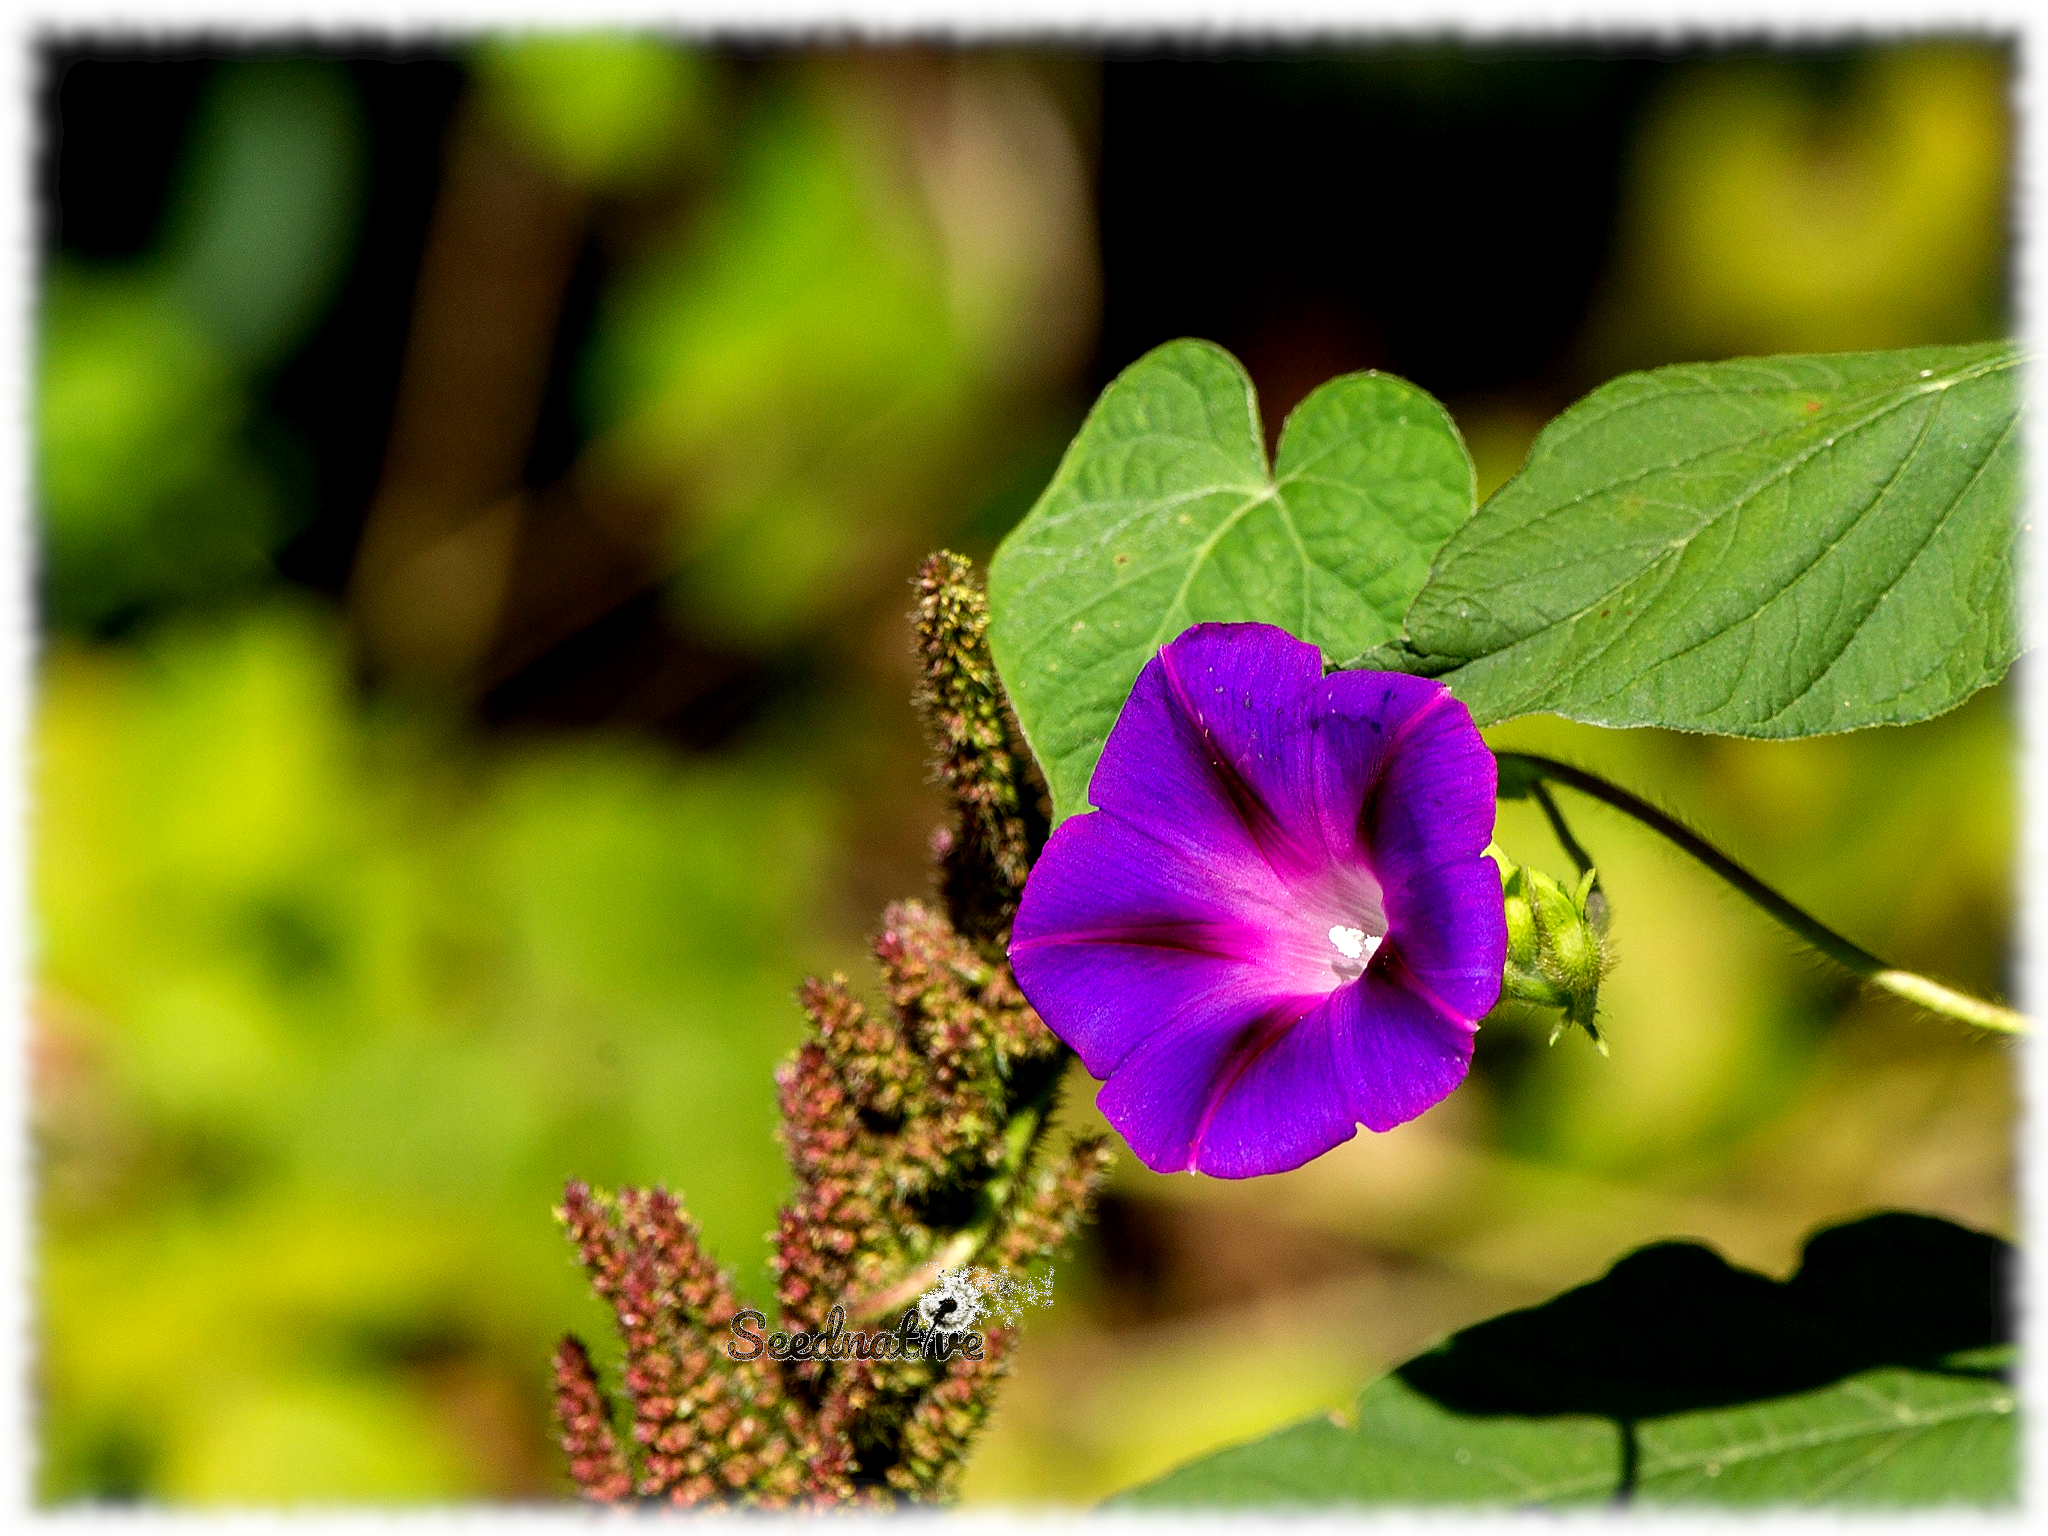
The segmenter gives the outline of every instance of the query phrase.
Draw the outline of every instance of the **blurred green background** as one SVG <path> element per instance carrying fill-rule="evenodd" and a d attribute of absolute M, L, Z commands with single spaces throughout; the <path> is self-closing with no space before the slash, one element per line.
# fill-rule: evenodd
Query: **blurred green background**
<path fill-rule="evenodd" d="M 909 710 L 908 575 L 941 542 L 983 557 L 1036 494 L 1097 388 L 1151 344 L 1210 335 L 1247 360 L 1272 424 L 1326 376 L 1382 366 L 1444 397 L 1495 486 L 1546 418 L 1616 371 L 1674 360 L 1984 339 L 2006 329 L 2012 58 L 1977 42 L 1761 56 L 1420 50 L 1200 56 L 694 49 L 643 36 L 513 38 L 435 54 L 125 53 L 71 41 L 44 54 L 38 457 L 43 635 L 33 758 L 40 1496 L 223 1504 L 561 1498 L 569 1489 L 547 1425 L 546 1351 L 563 1328 L 610 1340 L 548 1212 L 564 1178 L 671 1184 L 757 1299 L 782 1172 L 769 1073 L 801 1031 L 792 989 L 805 973 L 859 966 L 882 902 L 926 889 L 925 841 L 940 812 Z M 1328 1406 L 1439 1333 L 1590 1277 L 1642 1240 L 1690 1234 L 1779 1273 L 1814 1225 L 1888 1205 L 2013 1232 L 2014 1059 L 2006 1049 L 1856 992 L 1631 824 L 1574 802 L 1618 912 L 1608 1060 L 1523 1015 L 1489 1019 L 1470 1084 L 1417 1122 L 1255 1184 L 1154 1178 L 1126 1156 L 1096 1227 L 1059 1273 L 965 1486 L 970 1502 L 1086 1503 L 1192 1455 Z M 1573 757 L 1656 796 L 1861 943 L 1970 988 L 2008 992 L 2015 823 L 2011 696 L 2002 687 L 1927 725 L 1777 745 L 1517 721 L 1494 738 Z M 1532 809 L 1504 807 L 1500 839 L 1519 858 L 1568 867 Z"/>

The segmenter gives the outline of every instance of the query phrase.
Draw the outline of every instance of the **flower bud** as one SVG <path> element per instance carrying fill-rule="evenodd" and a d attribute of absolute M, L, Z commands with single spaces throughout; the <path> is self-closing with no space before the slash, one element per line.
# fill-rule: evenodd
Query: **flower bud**
<path fill-rule="evenodd" d="M 1595 1022 L 1599 984 L 1610 964 L 1605 942 L 1609 910 L 1595 870 L 1588 869 L 1570 892 L 1543 871 L 1513 864 L 1496 850 L 1489 850 L 1501 871 L 1507 934 L 1507 955 L 1503 977 L 1503 995 L 1564 1010 L 1565 1017 L 1551 1033 L 1552 1044 L 1569 1024 L 1583 1027 L 1604 1056 L 1608 1050 Z"/>

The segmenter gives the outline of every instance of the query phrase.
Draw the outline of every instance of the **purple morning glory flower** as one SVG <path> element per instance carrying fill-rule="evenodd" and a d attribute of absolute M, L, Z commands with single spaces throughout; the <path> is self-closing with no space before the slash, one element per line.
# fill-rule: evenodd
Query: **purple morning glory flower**
<path fill-rule="evenodd" d="M 1358 1122 L 1380 1132 L 1413 1118 L 1449 1094 L 1468 1072 L 1477 1022 L 1500 993 L 1506 938 L 1499 873 L 1485 854 L 1495 818 L 1496 766 L 1463 705 L 1437 682 L 1391 672 L 1323 673 L 1320 651 L 1269 624 L 1198 624 L 1168 645 L 1142 670 L 1089 783 L 1094 812 L 1070 818 L 1055 831 L 1027 881 L 1009 951 L 1023 993 L 1104 1086 L 1097 1103 L 1150 1169 L 1242 1177 L 1293 1169 L 1355 1135 Z"/>

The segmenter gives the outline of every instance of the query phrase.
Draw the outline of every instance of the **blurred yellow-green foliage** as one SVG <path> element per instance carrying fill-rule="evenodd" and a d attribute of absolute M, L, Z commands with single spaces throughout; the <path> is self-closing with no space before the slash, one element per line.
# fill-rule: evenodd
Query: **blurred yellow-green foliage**
<path fill-rule="evenodd" d="M 2004 328 L 2009 57 L 1979 44 L 1641 61 L 1419 53 L 1169 63 L 920 51 L 690 51 L 648 36 L 515 38 L 421 59 L 100 60 L 88 46 L 50 54 L 46 108 L 64 129 L 41 307 L 36 428 L 45 630 L 32 764 L 41 1496 L 225 1504 L 555 1497 L 568 1491 L 546 1424 L 545 1354 L 564 1328 L 615 1350 L 548 1213 L 565 1177 L 672 1185 L 756 1299 L 782 1174 L 770 1072 L 800 1033 L 792 990 L 806 972 L 852 970 L 882 901 L 919 891 L 935 802 L 908 707 L 907 578 L 919 553 L 946 540 L 984 555 L 1039 488 L 1095 388 L 1146 345 L 1193 329 L 1247 355 L 1275 413 L 1323 374 L 1366 364 L 1409 372 L 1450 400 L 1491 489 L 1549 413 L 1617 369 L 1682 358 L 1972 339 Z M 1997 1046 L 1857 993 L 1637 827 L 1571 804 L 1613 897 L 1621 962 L 1605 990 L 1611 1060 L 1527 1017 L 1489 1020 L 1471 1083 L 1420 1121 L 1255 1185 L 1154 1178 L 1126 1158 L 1095 1230 L 1059 1273 L 966 1485 L 970 1501 L 1085 1503 L 1186 1457 L 1326 1406 L 1443 1331 L 1590 1277 L 1637 1242 L 1689 1234 L 1780 1272 L 1815 1224 L 1891 1204 L 2012 1231 L 2012 1057 Z M 1990 993 L 2006 987 L 2015 815 L 2007 689 L 1923 726 L 1777 745 L 1516 721 L 1495 741 L 1571 756 L 1658 797 L 1828 920 L 1888 957 Z M 1395 130 L 1444 149 L 1440 225 L 1521 135 L 1580 134 L 1595 250 L 1542 337 L 1481 337 L 1462 373 L 1431 359 L 1469 277 L 1452 271 L 1413 351 L 1407 284 L 1376 292 L 1306 234 L 1299 269 L 1338 273 L 1321 297 L 1174 232 L 1171 197 L 1220 196 L 1217 173 L 1139 152 L 1251 99 L 1272 142 L 1351 163 Z M 165 100 L 160 209 L 134 216 L 135 113 Z M 1533 808 L 1505 806 L 1499 838 L 1519 858 L 1565 867 Z M 1374 207 L 1371 240 L 1398 252 L 1403 227 Z"/>
<path fill-rule="evenodd" d="M 105 1485 L 108 1455 L 138 1455 L 146 1488 L 177 1499 L 483 1494 L 504 1475 L 464 1444 L 464 1413 L 520 1414 L 531 1369 L 502 1383 L 471 1379 L 470 1356 L 492 1350 L 507 1364 L 569 1319 L 592 1325 L 545 1209 L 565 1169 L 616 1183 L 672 1167 L 715 1243 L 752 1260 L 779 1196 L 770 1072 L 798 1035 L 789 976 L 842 953 L 815 926 L 834 807 L 775 755 L 683 766 L 627 741 L 489 752 L 411 720 L 380 719 L 357 708 L 332 623 L 280 607 L 164 633 L 133 656 L 71 652 L 51 658 L 39 737 L 46 1204 L 44 1302 L 51 1400 L 46 1475 L 60 1487 Z M 439 1392 L 390 1390 L 394 1373 L 450 1378 Z"/>
<path fill-rule="evenodd" d="M 1622 245 L 1615 330 L 1654 362 L 1680 357 L 1897 347 L 1977 338 L 1998 327 L 2008 232 L 2009 74 L 2001 57 L 1977 46 L 1925 47 L 1880 53 L 1822 86 L 1781 61 L 1751 59 L 1695 69 L 1654 106 L 1631 156 L 1628 193 L 1634 217 Z"/>

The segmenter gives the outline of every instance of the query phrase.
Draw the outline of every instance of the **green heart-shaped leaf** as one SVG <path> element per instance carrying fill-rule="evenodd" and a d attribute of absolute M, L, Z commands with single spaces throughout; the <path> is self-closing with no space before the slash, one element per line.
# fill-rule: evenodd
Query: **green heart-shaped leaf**
<path fill-rule="evenodd" d="M 1568 410 L 1540 434 L 1522 470 L 1446 543 L 1406 620 L 1407 637 L 1358 661 L 1441 677 L 1481 723 L 1539 710 L 1612 726 L 1655 725 L 1746 736 L 1792 737 L 1922 719 L 1948 709 L 2005 674 L 2020 646 L 2013 577 L 2021 481 L 2016 428 L 2020 407 L 2017 348 L 1997 343 L 1876 353 L 1780 357 L 1666 368 L 1614 380 Z"/>
<path fill-rule="evenodd" d="M 1442 541 L 1470 516 L 1476 499 L 1472 463 L 1448 414 L 1430 395 L 1403 380 L 1368 371 L 1321 385 L 1288 417 L 1274 467 L 1268 468 L 1256 398 L 1249 378 L 1231 354 L 1208 342 L 1181 339 L 1151 351 L 1114 380 L 1093 408 L 1045 492 L 996 553 L 989 575 L 992 654 L 1052 791 L 1057 820 L 1086 808 L 1087 783 L 1107 735 L 1144 663 L 1194 622 L 1257 620 L 1281 626 L 1335 660 L 1393 638 Z"/>

